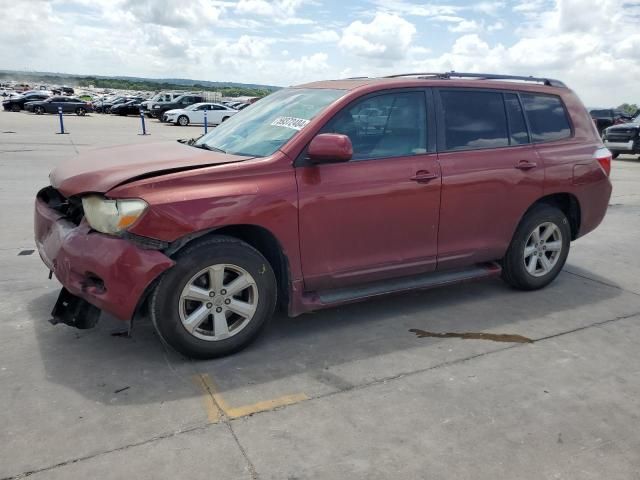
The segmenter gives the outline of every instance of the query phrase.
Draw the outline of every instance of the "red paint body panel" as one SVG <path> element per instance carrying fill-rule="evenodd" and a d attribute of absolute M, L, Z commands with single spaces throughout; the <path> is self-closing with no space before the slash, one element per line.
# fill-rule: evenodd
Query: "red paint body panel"
<path fill-rule="evenodd" d="M 35 217 L 34 221 L 36 242 L 42 260 L 58 279 L 71 293 L 112 314 L 118 318 L 126 320 L 132 317 L 140 299 L 146 289 L 161 273 L 174 265 L 174 261 L 157 251 L 151 250 L 142 250 L 125 240 L 96 233 L 90 233 L 90 227 L 84 222 L 77 226 L 67 221 L 41 201 L 37 199 L 35 207 Z M 96 277 L 100 278 L 104 284 L 104 288 L 98 288 L 90 279 Z"/>
<path fill-rule="evenodd" d="M 440 204 L 440 170 L 436 154 L 386 159 L 320 165 L 298 168 L 296 172 L 300 203 L 300 243 L 305 285 L 307 290 L 333 288 L 390 277 L 419 273 L 435 269 L 437 250 L 437 235 Z M 438 177 L 424 184 L 410 180 L 421 170 L 428 170 Z"/>
<path fill-rule="evenodd" d="M 294 315 L 321 307 L 314 291 L 442 269 L 454 268 L 502 258 L 522 216 L 539 198 L 558 193 L 574 195 L 579 205 L 581 218 L 579 236 L 589 232 L 603 220 L 612 186 L 592 154 L 602 146 L 587 111 L 570 89 L 512 82 L 399 78 L 318 82 L 301 87 L 346 89 L 345 95 L 331 104 L 270 157 L 253 159 L 206 151 L 173 142 L 110 148 L 83 154 L 77 160 L 55 170 L 51 176 L 52 185 L 67 197 L 97 191 L 111 198 L 143 198 L 150 207 L 129 232 L 169 243 L 191 238 L 230 225 L 254 225 L 269 231 L 277 240 L 287 260 L 289 272 L 289 313 Z M 559 95 L 565 103 L 573 126 L 572 138 L 543 144 L 461 152 L 434 153 L 397 158 L 294 167 L 294 162 L 329 119 L 353 100 L 377 91 L 429 87 L 487 88 Z M 126 240 L 90 232 L 87 224 L 73 225 L 41 202 L 36 204 L 36 240 L 41 256 L 67 289 L 121 318 L 129 318 L 148 285 L 174 263 L 160 251 L 141 249 Z M 88 289 L 83 282 L 88 272 L 103 278 L 107 292 Z M 423 170 L 436 175 L 424 184 L 410 179 Z M 522 159 L 536 164 L 535 168 L 524 170 L 514 168 Z"/>

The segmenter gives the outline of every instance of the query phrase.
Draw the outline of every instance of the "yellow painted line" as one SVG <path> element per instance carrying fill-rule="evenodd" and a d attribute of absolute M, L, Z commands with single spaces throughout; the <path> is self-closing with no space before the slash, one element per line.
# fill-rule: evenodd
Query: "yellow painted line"
<path fill-rule="evenodd" d="M 237 407 L 232 407 L 226 403 L 212 379 L 206 374 L 194 375 L 194 381 L 198 384 L 205 394 L 205 405 L 210 423 L 218 422 L 221 415 L 221 411 L 228 417 L 234 419 L 284 406 L 291 405 L 310 399 L 306 394 L 302 393 L 286 395 L 278 398 L 264 401 L 249 405 Z"/>
<path fill-rule="evenodd" d="M 225 412 L 230 418 L 237 418 L 242 417 L 256 413 L 269 410 L 288 405 L 292 405 L 310 399 L 307 395 L 303 393 L 287 395 L 274 399 L 260 402 L 250 405 L 226 409 Z"/>
<path fill-rule="evenodd" d="M 214 400 L 214 399 L 206 380 L 205 380 L 203 375 L 194 375 L 193 378 L 194 382 L 200 387 L 203 392 L 203 400 L 209 423 L 216 423 L 220 420 L 221 414 L 220 409 Z"/>

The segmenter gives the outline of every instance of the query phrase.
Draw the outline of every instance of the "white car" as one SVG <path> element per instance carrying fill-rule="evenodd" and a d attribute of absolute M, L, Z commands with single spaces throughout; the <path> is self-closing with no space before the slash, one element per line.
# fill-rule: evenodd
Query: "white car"
<path fill-rule="evenodd" d="M 163 116 L 164 122 L 175 123 L 176 125 L 185 126 L 191 124 L 204 124 L 204 115 L 206 110 L 207 116 L 207 123 L 211 125 L 216 125 L 222 123 L 230 117 L 238 113 L 238 111 L 234 109 L 218 103 L 197 103 L 182 109 L 175 109 L 167 111 Z"/>

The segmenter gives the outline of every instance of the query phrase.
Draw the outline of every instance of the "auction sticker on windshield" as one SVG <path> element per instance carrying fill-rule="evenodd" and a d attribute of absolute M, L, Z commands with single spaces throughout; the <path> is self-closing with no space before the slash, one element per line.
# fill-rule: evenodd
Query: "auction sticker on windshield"
<path fill-rule="evenodd" d="M 296 130 L 300 130 L 311 121 L 305 119 L 293 117 L 278 117 L 270 124 L 273 126 L 278 126 L 292 129 Z"/>

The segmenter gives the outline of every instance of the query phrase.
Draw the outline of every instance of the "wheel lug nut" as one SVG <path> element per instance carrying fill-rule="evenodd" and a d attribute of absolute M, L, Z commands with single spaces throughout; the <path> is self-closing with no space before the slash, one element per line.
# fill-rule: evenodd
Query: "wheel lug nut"
<path fill-rule="evenodd" d="M 231 303 L 231 300 L 229 299 L 227 299 L 223 302 L 228 305 Z"/>
<path fill-rule="evenodd" d="M 209 295 L 210 297 L 214 297 L 215 296 L 215 292 L 211 291 L 210 290 Z"/>
<path fill-rule="evenodd" d="M 220 292 L 221 295 L 225 295 L 227 293 L 225 289 L 222 289 Z"/>
<path fill-rule="evenodd" d="M 211 303 L 207 303 L 206 306 L 206 308 L 210 308 L 208 309 L 212 308 L 213 304 Z"/>
<path fill-rule="evenodd" d="M 222 308 L 221 307 L 217 307 L 216 310 L 217 313 L 221 313 L 222 312 Z"/>

